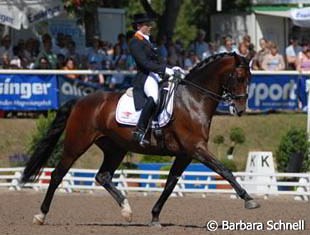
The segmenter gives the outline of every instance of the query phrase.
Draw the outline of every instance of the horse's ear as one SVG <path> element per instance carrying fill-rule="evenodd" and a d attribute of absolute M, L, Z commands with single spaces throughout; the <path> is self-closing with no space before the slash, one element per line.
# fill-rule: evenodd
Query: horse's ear
<path fill-rule="evenodd" d="M 233 55 L 235 59 L 236 65 L 236 67 L 240 66 L 242 62 L 241 60 L 241 56 L 240 56 L 235 52 L 233 52 Z"/>
<path fill-rule="evenodd" d="M 248 66 L 250 61 L 251 60 L 249 60 L 245 57 L 239 55 L 235 52 L 233 52 L 233 53 L 236 63 L 237 68 L 239 66 Z"/>

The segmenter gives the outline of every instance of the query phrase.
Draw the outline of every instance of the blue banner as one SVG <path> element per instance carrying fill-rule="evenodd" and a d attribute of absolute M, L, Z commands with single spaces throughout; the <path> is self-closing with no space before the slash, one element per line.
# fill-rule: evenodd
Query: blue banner
<path fill-rule="evenodd" d="M 252 110 L 257 110 L 261 111 L 268 110 L 298 110 L 297 86 L 298 75 L 253 75 L 251 83 L 249 89 L 249 93 L 248 108 Z"/>
<path fill-rule="evenodd" d="M 42 76 L 38 75 L 0 75 L 0 110 L 41 110 L 56 109 L 58 108 L 57 87 L 57 83 L 56 79 L 54 75 L 46 75 Z"/>
<path fill-rule="evenodd" d="M 58 76 L 58 80 L 59 92 L 58 97 L 59 95 L 59 102 L 60 106 L 71 99 L 78 97 L 86 96 L 87 95 L 94 92 L 99 89 L 103 89 L 102 88 L 99 84 L 91 83 L 87 83 L 82 81 L 78 79 L 69 79 L 62 76 Z"/>

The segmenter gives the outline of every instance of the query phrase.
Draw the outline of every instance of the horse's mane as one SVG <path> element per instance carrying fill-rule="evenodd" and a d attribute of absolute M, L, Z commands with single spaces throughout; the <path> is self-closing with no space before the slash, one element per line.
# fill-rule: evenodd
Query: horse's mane
<path fill-rule="evenodd" d="M 213 55 L 207 58 L 200 62 L 191 69 L 190 72 L 191 73 L 198 71 L 199 71 L 212 63 L 224 57 L 229 56 L 235 56 L 238 54 L 234 53 L 236 52 L 228 53 L 224 52 L 226 53 L 221 53 Z"/>

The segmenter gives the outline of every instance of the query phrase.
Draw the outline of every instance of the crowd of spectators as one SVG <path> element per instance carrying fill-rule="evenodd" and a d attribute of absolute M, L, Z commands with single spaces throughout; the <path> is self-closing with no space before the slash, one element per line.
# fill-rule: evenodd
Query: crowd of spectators
<path fill-rule="evenodd" d="M 91 46 L 85 50 L 76 50 L 76 44 L 70 35 L 58 33 L 55 39 L 48 34 L 44 34 L 40 39 L 30 38 L 26 40 L 20 39 L 16 45 L 12 45 L 10 35 L 4 36 L 1 41 L 0 54 L 0 65 L 2 69 L 57 69 L 72 70 L 79 69 L 102 70 L 135 70 L 135 63 L 128 50 L 128 42 L 134 33 L 131 32 L 126 35 L 119 33 L 117 43 L 113 44 L 103 41 L 97 35 L 92 39 Z M 172 66 L 179 66 L 186 70 L 189 70 L 202 60 L 217 53 L 230 52 L 235 52 L 247 58 L 253 70 L 263 70 L 272 71 L 290 69 L 288 70 L 310 71 L 310 43 L 305 41 L 300 45 L 296 38 L 290 38 L 290 45 L 286 46 L 285 55 L 280 54 L 276 43 L 262 38 L 259 43 L 260 49 L 256 51 L 249 35 L 244 35 L 242 41 L 238 42 L 234 41 L 230 36 L 223 37 L 220 44 L 205 41 L 205 31 L 199 30 L 194 41 L 186 48 L 180 40 L 175 40 L 165 37 L 153 41 L 162 59 Z M 106 83 L 104 75 L 82 76 L 70 74 L 66 77 L 73 79 L 80 79 L 89 82 L 93 82 L 101 84 Z M 124 79 L 124 75 L 118 73 L 109 80 L 109 85 L 112 89 L 117 83 L 121 83 Z"/>

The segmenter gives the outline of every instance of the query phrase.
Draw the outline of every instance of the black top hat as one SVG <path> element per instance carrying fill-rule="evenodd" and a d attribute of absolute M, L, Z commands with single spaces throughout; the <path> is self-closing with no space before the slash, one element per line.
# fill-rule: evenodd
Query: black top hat
<path fill-rule="evenodd" d="M 154 21 L 155 19 L 156 18 L 152 17 L 145 13 L 140 13 L 133 15 L 133 22 L 131 23 L 136 24 L 148 22 Z"/>

